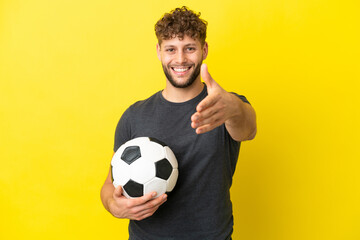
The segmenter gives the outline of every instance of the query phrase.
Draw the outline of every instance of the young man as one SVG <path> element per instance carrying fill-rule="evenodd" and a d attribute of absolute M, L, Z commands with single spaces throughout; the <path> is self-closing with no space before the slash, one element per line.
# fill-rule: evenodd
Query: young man
<path fill-rule="evenodd" d="M 114 217 L 130 219 L 129 228 L 130 240 L 159 240 L 163 239 L 186 240 L 212 239 L 216 240 L 231 239 L 233 227 L 232 205 L 229 192 L 240 148 L 240 142 L 254 138 L 256 131 L 255 112 L 244 96 L 240 96 L 226 91 L 210 76 L 207 66 L 201 62 L 208 56 L 208 45 L 205 41 L 207 22 L 199 18 L 200 14 L 197 14 L 185 7 L 174 9 L 156 23 L 155 28 L 158 43 L 156 47 L 158 57 L 162 64 L 166 79 L 165 89 L 158 92 L 146 100 L 137 102 L 128 108 L 122 116 L 116 129 L 114 151 L 127 141 L 136 137 L 146 136 L 156 138 L 165 143 L 172 149 L 177 158 L 179 166 L 179 177 L 175 188 L 167 197 L 166 193 L 159 197 L 153 198 L 157 193 L 152 193 L 136 199 L 128 199 L 123 196 L 121 187 L 114 189 L 112 184 L 110 170 L 101 192 L 101 198 L 104 206 Z"/>

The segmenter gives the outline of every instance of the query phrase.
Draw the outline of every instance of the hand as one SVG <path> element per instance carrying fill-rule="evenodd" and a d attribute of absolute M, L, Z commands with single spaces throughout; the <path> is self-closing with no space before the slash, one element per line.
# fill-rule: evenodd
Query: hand
<path fill-rule="evenodd" d="M 201 69 L 201 77 L 207 86 L 208 96 L 199 103 L 196 109 L 197 112 L 192 115 L 191 119 L 192 123 L 191 124 L 192 128 L 196 129 L 197 134 L 208 132 L 221 125 L 233 117 L 235 117 L 238 112 L 238 99 L 236 99 L 236 96 L 224 90 L 210 75 L 206 64 L 202 64 Z"/>
<path fill-rule="evenodd" d="M 145 218 L 150 217 L 159 207 L 161 205 L 167 200 L 167 196 L 165 193 L 157 198 L 152 198 L 157 195 L 155 191 L 138 198 L 130 199 L 126 198 L 123 194 L 122 186 L 118 186 L 114 191 L 113 196 L 110 200 L 109 209 L 113 216 L 120 218 L 126 218 L 134 220 L 141 220 Z"/>

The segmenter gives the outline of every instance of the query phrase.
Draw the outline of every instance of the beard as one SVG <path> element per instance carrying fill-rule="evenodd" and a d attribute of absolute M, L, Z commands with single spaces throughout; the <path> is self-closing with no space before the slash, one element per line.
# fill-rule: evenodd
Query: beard
<path fill-rule="evenodd" d="M 202 62 L 202 61 L 197 64 L 198 65 L 193 65 L 192 67 L 196 66 L 195 67 L 194 71 L 192 73 L 186 81 L 181 83 L 174 80 L 174 79 L 171 75 L 170 71 L 171 67 L 166 67 L 163 63 L 162 65 L 164 73 L 171 84 L 173 86 L 176 88 L 184 88 L 188 87 L 192 85 L 199 75 Z"/>

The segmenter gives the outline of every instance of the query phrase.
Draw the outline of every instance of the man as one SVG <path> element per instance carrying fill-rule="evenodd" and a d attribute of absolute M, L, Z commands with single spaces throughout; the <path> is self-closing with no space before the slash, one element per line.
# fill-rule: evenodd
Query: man
<path fill-rule="evenodd" d="M 121 187 L 114 189 L 112 184 L 110 170 L 101 192 L 101 198 L 104 206 L 114 217 L 130 219 L 129 228 L 130 240 L 150 240 L 173 239 L 190 240 L 195 239 L 220 240 L 231 239 L 233 227 L 232 205 L 229 192 L 240 148 L 240 142 L 254 138 L 256 130 L 255 112 L 245 97 L 227 92 L 210 76 L 207 66 L 201 62 L 208 56 L 208 45 L 205 41 L 207 22 L 199 18 L 200 14 L 197 14 L 185 7 L 174 9 L 156 23 L 155 28 L 158 43 L 156 47 L 158 57 L 161 62 L 166 78 L 165 88 L 144 101 L 139 101 L 128 108 L 122 116 L 116 129 L 114 151 L 127 141 L 136 137 L 146 136 L 156 138 L 165 143 L 172 149 L 176 156 L 179 164 L 179 177 L 175 189 L 168 195 L 164 194 L 154 199 L 155 193 L 150 193 L 142 197 L 134 199 L 128 199 L 123 196 Z"/>

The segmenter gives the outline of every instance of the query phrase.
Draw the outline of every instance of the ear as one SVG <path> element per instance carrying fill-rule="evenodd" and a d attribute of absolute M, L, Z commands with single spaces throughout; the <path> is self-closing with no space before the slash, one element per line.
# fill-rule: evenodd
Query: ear
<path fill-rule="evenodd" d="M 205 42 L 202 51 L 203 49 L 203 59 L 204 61 L 207 57 L 208 53 L 208 44 L 209 43 Z"/>
<path fill-rule="evenodd" d="M 156 44 L 157 56 L 158 58 L 161 62 L 161 53 L 160 55 L 161 48 L 159 44 L 159 43 Z"/>

